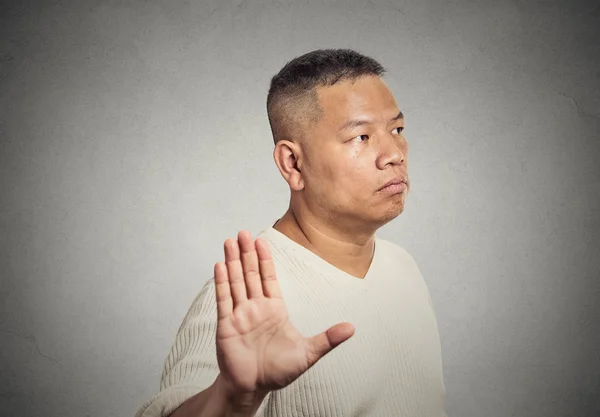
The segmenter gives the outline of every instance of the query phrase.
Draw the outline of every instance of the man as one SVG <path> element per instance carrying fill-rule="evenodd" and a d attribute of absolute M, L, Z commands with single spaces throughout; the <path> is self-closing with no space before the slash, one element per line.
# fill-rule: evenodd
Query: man
<path fill-rule="evenodd" d="M 384 68 L 372 59 L 350 50 L 317 50 L 290 61 L 272 80 L 266 104 L 275 143 L 274 161 L 291 189 L 290 209 L 272 226 L 260 233 L 256 242 L 246 230 L 224 243 L 225 261 L 214 265 L 214 277 L 205 284 L 184 319 L 164 367 L 160 392 L 138 411 L 137 417 L 170 416 L 175 417 L 276 416 L 345 417 L 362 416 L 385 417 L 443 417 L 445 395 L 439 334 L 428 289 L 413 258 L 403 248 L 375 236 L 375 231 L 402 213 L 409 187 L 407 168 L 408 143 L 403 135 L 404 118 L 383 78 Z"/>

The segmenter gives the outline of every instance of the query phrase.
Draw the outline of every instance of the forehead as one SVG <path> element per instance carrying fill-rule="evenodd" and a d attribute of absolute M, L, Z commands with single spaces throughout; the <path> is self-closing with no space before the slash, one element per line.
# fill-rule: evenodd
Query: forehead
<path fill-rule="evenodd" d="M 382 118 L 387 119 L 396 115 L 399 110 L 395 98 L 386 83 L 379 76 L 365 76 L 352 80 L 344 80 L 331 86 L 317 87 L 316 91 L 319 104 L 323 112 L 322 121 L 332 123 L 343 121 L 361 116 L 370 116 L 376 119 Z"/>

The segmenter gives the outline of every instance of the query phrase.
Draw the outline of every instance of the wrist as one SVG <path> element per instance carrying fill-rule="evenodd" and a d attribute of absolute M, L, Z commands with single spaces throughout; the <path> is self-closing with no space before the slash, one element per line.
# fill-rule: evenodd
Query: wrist
<path fill-rule="evenodd" d="M 237 390 L 219 373 L 214 383 L 214 390 L 216 395 L 222 398 L 226 401 L 228 411 L 230 411 L 231 415 L 237 417 L 254 416 L 263 401 L 268 394 L 268 392 L 259 390 L 255 391 L 241 391 Z"/>

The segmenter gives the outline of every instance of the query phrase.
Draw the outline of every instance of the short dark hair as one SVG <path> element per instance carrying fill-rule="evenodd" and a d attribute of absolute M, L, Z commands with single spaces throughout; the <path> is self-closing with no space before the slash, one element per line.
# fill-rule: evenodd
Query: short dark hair
<path fill-rule="evenodd" d="M 331 86 L 342 80 L 352 80 L 362 76 L 381 76 L 387 71 L 378 61 L 349 49 L 319 49 L 297 57 L 287 63 L 276 75 L 272 77 L 267 98 L 267 112 L 275 145 L 282 139 L 291 140 L 294 135 L 291 128 L 297 128 L 299 123 L 312 123 L 317 122 L 322 113 L 322 109 L 318 106 L 316 90 L 316 86 Z M 300 110 L 299 105 L 309 105 Z"/>

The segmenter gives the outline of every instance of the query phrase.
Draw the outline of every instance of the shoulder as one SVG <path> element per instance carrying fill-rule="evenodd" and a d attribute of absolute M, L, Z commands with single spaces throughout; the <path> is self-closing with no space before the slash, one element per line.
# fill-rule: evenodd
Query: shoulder
<path fill-rule="evenodd" d="M 216 323 L 217 313 L 216 293 L 214 277 L 210 277 L 203 285 L 193 300 L 179 327 L 178 332 L 179 333 L 187 327 L 194 326 L 204 323 L 205 324 L 209 323 L 212 324 Z"/>
<path fill-rule="evenodd" d="M 204 283 L 199 292 L 194 299 L 191 306 L 193 308 L 208 308 L 211 310 L 216 307 L 216 296 L 215 281 L 213 276 Z"/>
<path fill-rule="evenodd" d="M 385 239 L 377 238 L 382 248 L 381 259 L 382 257 L 382 262 L 388 265 L 396 271 L 400 271 L 405 278 L 409 279 L 426 294 L 427 298 L 430 298 L 429 291 L 425 280 L 417 263 L 412 255 L 405 248 L 400 245 Z"/>
<path fill-rule="evenodd" d="M 402 246 L 396 243 L 383 238 L 377 237 L 377 242 L 380 246 L 382 258 L 384 258 L 387 262 L 391 262 L 399 266 L 413 268 L 420 272 L 416 262 L 413 256 Z"/>

